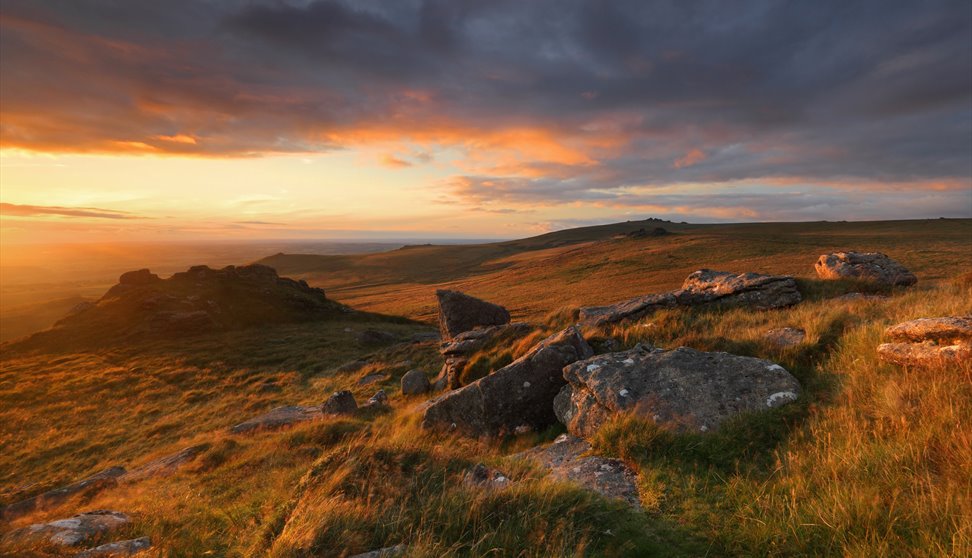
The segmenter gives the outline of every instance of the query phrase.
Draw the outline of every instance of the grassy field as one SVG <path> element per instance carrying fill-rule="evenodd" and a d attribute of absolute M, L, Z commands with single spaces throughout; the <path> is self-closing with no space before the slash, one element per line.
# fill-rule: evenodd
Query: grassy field
<path fill-rule="evenodd" d="M 778 362 L 800 379 L 805 391 L 797 403 L 755 416 L 740 417 L 714 435 L 673 434 L 628 416 L 604 426 L 594 441 L 599 453 L 620 457 L 638 471 L 643 511 L 635 511 L 545 476 L 543 471 L 510 455 L 559 434 L 558 429 L 502 440 L 473 440 L 420 431 L 414 410 L 425 398 L 400 396 L 396 382 L 411 367 L 436 372 L 442 361 L 433 342 L 376 347 L 360 345 L 356 333 L 371 327 L 407 336 L 430 328 L 379 318 L 287 325 L 65 354 L 4 352 L 0 377 L 0 501 L 8 503 L 119 464 L 129 468 L 196 443 L 208 444 L 204 454 L 172 476 L 145 480 L 18 518 L 8 528 L 63 517 L 82 510 L 107 508 L 130 512 L 136 523 L 118 537 L 150 535 L 157 545 L 149 556 L 342 556 L 407 542 L 410 556 L 966 556 L 972 554 L 972 373 L 970 366 L 911 371 L 880 363 L 875 350 L 885 326 L 916 317 L 972 313 L 972 221 L 923 221 L 899 223 L 673 226 L 674 235 L 636 239 L 611 239 L 637 223 L 583 230 L 501 245 L 406 248 L 398 252 L 354 257 L 301 258 L 305 267 L 279 271 L 309 278 L 345 304 L 427 318 L 434 288 L 442 283 L 510 305 L 516 315 L 538 324 L 532 339 L 571 323 L 574 307 L 675 287 L 689 272 L 700 267 L 796 274 L 806 300 L 793 308 L 766 312 L 726 309 L 672 309 L 624 326 L 585 331 L 588 337 L 613 337 L 625 348 L 641 342 L 758 356 Z M 861 290 L 861 285 L 812 279 L 815 256 L 834 248 L 885 251 L 909 266 L 920 278 L 916 287 L 885 292 L 887 299 L 833 300 L 839 294 Z M 352 389 L 360 403 L 380 386 L 389 392 L 393 410 L 318 421 L 281 431 L 234 437 L 225 428 L 282 404 L 317 404 L 335 389 Z M 487 490 L 465 486 L 461 477 L 478 461 L 500 468 L 515 481 L 509 489 Z M 762 332 L 780 326 L 803 327 L 808 338 L 796 347 L 782 350 L 763 341 Z M 477 359 L 501 363 L 526 350 L 528 342 L 486 350 Z M 0 556 L 56 556 L 54 549 L 26 549 L 0 543 Z M 372 362 L 356 371 L 341 372 L 339 365 L 367 355 Z M 379 383 L 359 387 L 357 380 L 376 371 L 386 375 Z M 326 260 L 335 268 L 311 270 Z"/>

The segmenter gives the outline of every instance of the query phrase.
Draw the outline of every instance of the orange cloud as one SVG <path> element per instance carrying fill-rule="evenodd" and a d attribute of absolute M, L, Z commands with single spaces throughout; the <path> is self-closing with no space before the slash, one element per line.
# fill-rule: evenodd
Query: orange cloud
<path fill-rule="evenodd" d="M 694 165 L 706 159 L 707 157 L 705 153 L 699 149 L 696 148 L 691 150 L 684 156 L 678 159 L 674 163 L 674 167 L 679 169 Z"/>

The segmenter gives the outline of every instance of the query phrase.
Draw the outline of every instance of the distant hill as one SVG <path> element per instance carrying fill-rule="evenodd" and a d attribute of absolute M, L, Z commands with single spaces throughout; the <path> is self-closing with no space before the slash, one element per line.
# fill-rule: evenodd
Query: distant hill
<path fill-rule="evenodd" d="M 949 219 L 866 222 L 824 222 L 691 225 L 650 219 L 558 231 L 520 240 L 474 245 L 421 245 L 375 254 L 333 256 L 298 254 L 278 254 L 258 261 L 288 275 L 326 289 L 331 297 L 357 309 L 397 315 L 430 322 L 434 320 L 434 289 L 451 287 L 505 305 L 517 319 L 533 319 L 562 306 L 609 303 L 631 296 L 677 288 L 689 273 L 703 266 L 727 271 L 787 274 L 814 280 L 813 264 L 820 254 L 840 250 L 885 252 L 918 273 L 921 281 L 950 277 L 972 271 L 972 219 Z M 671 234 L 647 234 L 659 227 Z"/>
<path fill-rule="evenodd" d="M 308 286 L 305 282 L 279 277 L 273 268 L 257 264 L 240 267 L 230 266 L 217 270 L 204 266 L 194 266 L 167 279 L 160 278 L 146 269 L 124 273 L 113 287 L 97 302 L 80 302 L 51 329 L 14 343 L 12 348 L 28 348 L 58 346 L 96 346 L 121 340 L 178 338 L 193 334 L 235 330 L 261 325 L 323 320 L 351 312 L 347 307 L 327 299 L 323 290 Z"/>

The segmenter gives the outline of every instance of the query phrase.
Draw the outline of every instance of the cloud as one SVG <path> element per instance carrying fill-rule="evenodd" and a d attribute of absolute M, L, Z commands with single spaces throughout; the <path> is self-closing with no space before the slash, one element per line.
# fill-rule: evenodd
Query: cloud
<path fill-rule="evenodd" d="M 0 203 L 0 214 L 7 216 L 22 217 L 53 215 L 71 217 L 95 218 L 104 219 L 139 219 L 139 216 L 126 212 L 95 208 L 26 205 L 7 203 Z"/>
<path fill-rule="evenodd" d="M 965 0 L 783 3 L 759 0 L 736 2 L 449 1 L 431 0 L 375 1 L 131 2 L 113 6 L 111 19 L 96 0 L 53 0 L 44 3 L 8 0 L 2 6 L 0 45 L 4 54 L 0 135 L 4 146 L 49 151 L 147 153 L 226 157 L 317 152 L 369 144 L 406 143 L 431 152 L 455 147 L 461 154 L 452 191 L 474 206 L 491 199 L 591 201 L 614 197 L 633 187 L 662 189 L 674 184 L 777 180 L 844 184 L 850 189 L 873 183 L 924 184 L 972 181 L 972 16 Z M 421 160 L 390 154 L 381 163 L 400 168 Z"/>

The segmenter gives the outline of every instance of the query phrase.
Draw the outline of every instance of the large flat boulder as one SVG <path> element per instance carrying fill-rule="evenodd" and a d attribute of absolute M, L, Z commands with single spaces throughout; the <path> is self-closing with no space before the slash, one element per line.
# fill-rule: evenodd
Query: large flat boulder
<path fill-rule="evenodd" d="M 672 350 L 661 350 L 640 345 L 631 350 L 607 354 L 576 362 L 564 368 L 564 376 L 568 383 L 558 395 L 554 404 L 557 416 L 575 436 L 590 437 L 604 423 L 619 413 L 634 413 L 676 430 L 707 431 L 716 429 L 727 419 L 740 413 L 753 412 L 776 407 L 797 399 L 800 389 L 800 383 L 781 366 L 765 360 L 719 352 L 705 352 L 683 347 Z"/>
<path fill-rule="evenodd" d="M 910 286 L 917 282 L 916 276 L 903 266 L 883 253 L 873 252 L 866 253 L 850 252 L 839 252 L 821 255 L 815 265 L 817 276 L 823 279 L 858 279 L 889 286 Z"/>
<path fill-rule="evenodd" d="M 702 269 L 690 274 L 684 282 L 681 289 L 673 293 L 679 305 L 720 304 L 751 307 L 757 309 L 770 309 L 791 306 L 801 301 L 801 295 L 793 278 L 788 276 L 765 275 L 754 273 L 735 273 Z"/>
<path fill-rule="evenodd" d="M 45 544 L 61 546 L 75 546 L 131 524 L 130 516 L 120 512 L 107 510 L 96 510 L 75 515 L 69 518 L 52 521 L 47 523 L 33 524 L 10 533 L 7 537 L 8 542 L 16 544 Z"/>
<path fill-rule="evenodd" d="M 526 354 L 512 363 L 475 382 L 442 395 L 426 403 L 423 410 L 423 427 L 453 429 L 469 435 L 496 435 L 515 431 L 516 427 L 527 426 L 536 429 L 545 428 L 556 421 L 552 407 L 553 400 L 565 382 L 562 371 L 565 365 L 592 356 L 593 352 L 576 328 L 570 327 L 541 341 Z"/>
<path fill-rule="evenodd" d="M 443 340 L 448 340 L 461 333 L 472 330 L 476 327 L 502 325 L 510 322 L 509 312 L 503 307 L 471 296 L 457 291 L 449 290 L 436 290 L 439 307 L 439 324 Z"/>
<path fill-rule="evenodd" d="M 616 323 L 628 320 L 637 320 L 660 309 L 674 307 L 676 303 L 676 297 L 671 293 L 662 293 L 658 294 L 651 294 L 632 298 L 613 305 L 580 308 L 579 318 L 582 324 L 596 326 Z"/>
<path fill-rule="evenodd" d="M 637 475 L 621 460 L 587 454 L 592 448 L 587 441 L 564 433 L 552 443 L 546 446 L 532 448 L 514 456 L 520 458 L 533 460 L 547 469 L 554 478 L 575 483 L 584 488 L 610 498 L 622 500 L 635 508 L 641 507 L 637 484 Z"/>
<path fill-rule="evenodd" d="M 924 318 L 909 321 L 889 327 L 884 333 L 889 342 L 879 345 L 878 352 L 882 360 L 904 366 L 930 366 L 948 364 L 972 360 L 972 316 L 954 316 L 950 317 Z"/>

